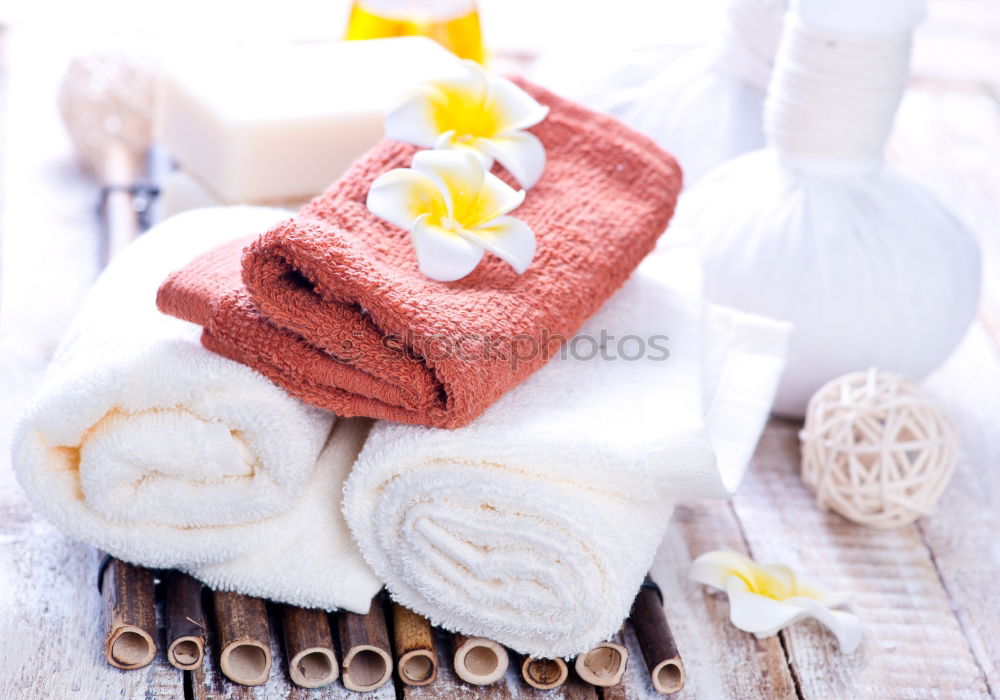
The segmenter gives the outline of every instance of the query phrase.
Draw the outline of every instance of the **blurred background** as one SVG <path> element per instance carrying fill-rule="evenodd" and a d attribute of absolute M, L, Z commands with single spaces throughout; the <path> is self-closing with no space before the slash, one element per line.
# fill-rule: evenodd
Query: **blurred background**
<path fill-rule="evenodd" d="M 95 198 L 99 187 L 80 170 L 56 109 L 58 83 L 71 57 L 87 50 L 136 46 L 163 55 L 207 47 L 222 54 L 232 47 L 335 40 L 345 36 L 351 5 L 350 0 L 285 0 L 280 3 L 189 0 L 156 3 L 131 0 L 17 0 L 0 3 L 0 340 L 4 365 L 42 367 L 81 298 L 80 294 L 97 273 Z M 1000 0 L 929 0 L 927 17 L 916 34 L 911 86 L 901 108 L 889 154 L 963 212 L 984 238 L 987 300 L 997 298 L 997 210 L 1000 191 L 1000 39 Z M 495 69 L 521 71 L 552 87 L 575 86 L 635 60 L 641 47 L 653 47 L 667 57 L 712 40 L 723 8 L 722 0 L 480 0 L 478 4 L 487 59 Z"/>

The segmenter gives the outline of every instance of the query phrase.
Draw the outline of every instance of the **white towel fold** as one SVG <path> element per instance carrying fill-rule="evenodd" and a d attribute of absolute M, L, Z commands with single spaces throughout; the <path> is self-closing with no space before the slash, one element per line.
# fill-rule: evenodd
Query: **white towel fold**
<path fill-rule="evenodd" d="M 328 441 L 316 464 L 316 470 L 300 499 L 282 514 L 255 523 L 252 531 L 247 532 L 250 547 L 246 554 L 217 563 L 184 568 L 213 588 L 238 591 L 246 594 L 305 607 L 332 610 L 342 608 L 360 613 L 367 613 L 373 596 L 382 587 L 362 558 L 343 518 L 339 503 L 344 481 L 364 442 L 370 423 L 368 419 L 338 419 Z"/>
<path fill-rule="evenodd" d="M 365 558 L 396 600 L 450 630 L 489 637 L 523 653 L 545 657 L 572 656 L 609 637 L 621 625 L 665 531 L 674 503 L 692 497 L 725 497 L 738 482 L 767 416 L 783 364 L 788 326 L 716 308 L 704 311 L 693 274 L 698 262 L 689 251 L 673 250 L 649 259 L 568 346 L 568 354 L 552 361 L 468 426 L 452 431 L 377 422 L 345 486 L 344 514 Z M 583 359 L 597 347 L 582 338 L 591 337 L 619 359 Z M 659 281 L 686 280 L 678 291 Z M 669 348 L 669 359 L 656 359 L 664 345 Z"/>
<path fill-rule="evenodd" d="M 155 293 L 163 277 L 198 254 L 226 240 L 264 230 L 288 214 L 284 210 L 246 207 L 198 210 L 172 218 L 149 232 L 115 259 L 98 280 L 61 343 L 41 389 L 16 428 L 12 457 L 18 479 L 36 508 L 64 532 L 128 561 L 148 566 L 181 568 L 217 587 L 304 606 L 365 611 L 380 585 L 355 548 L 339 510 L 339 489 L 363 440 L 358 423 L 342 420 L 330 435 L 334 416 L 293 399 L 257 372 L 206 350 L 199 343 L 200 328 L 156 311 Z M 320 568 L 336 575 L 315 576 Z"/>

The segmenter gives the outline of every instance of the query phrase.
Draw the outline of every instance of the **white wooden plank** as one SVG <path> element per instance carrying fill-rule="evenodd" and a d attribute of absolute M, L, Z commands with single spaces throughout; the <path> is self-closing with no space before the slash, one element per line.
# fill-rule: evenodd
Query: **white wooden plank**
<path fill-rule="evenodd" d="M 686 670 L 686 688 L 677 698 L 737 697 L 742 698 L 789 698 L 795 696 L 794 685 L 778 638 L 759 640 L 733 627 L 729 621 L 728 605 L 724 597 L 711 594 L 702 586 L 688 580 L 687 573 L 693 559 L 705 552 L 716 549 L 729 549 L 746 554 L 747 550 L 738 524 L 729 504 L 720 502 L 699 502 L 677 509 L 665 540 L 659 551 L 651 573 L 663 591 L 667 617 Z M 630 694 L 652 693 L 649 681 L 644 676 L 637 681 L 635 673 L 646 676 L 641 654 L 630 657 Z"/>
<path fill-rule="evenodd" d="M 183 674 L 160 660 L 145 669 L 124 672 L 108 666 L 103 656 L 104 626 L 101 613 L 101 600 L 96 587 L 97 553 L 91 548 L 75 543 L 21 509 L 6 507 L 0 509 L 4 541 L 0 566 L 3 571 L 0 611 L 0 698 L 87 700 L 108 697 L 110 688 L 115 698 L 183 697 Z"/>
<path fill-rule="evenodd" d="M 751 471 L 733 503 L 754 558 L 760 562 L 781 562 L 838 590 L 855 593 L 857 613 L 865 624 L 862 644 L 852 655 L 841 655 L 832 636 L 811 620 L 788 628 L 781 634 L 802 698 L 861 697 L 925 698 L 980 698 L 989 696 L 983 674 L 974 657 L 917 525 L 889 531 L 880 531 L 856 525 L 835 514 L 821 510 L 798 476 L 798 423 L 775 420 L 770 423 L 755 456 Z"/>
<path fill-rule="evenodd" d="M 107 698 L 110 688 L 120 698 L 183 697 L 182 675 L 161 661 L 138 671 L 121 671 L 108 667 L 103 658 L 103 626 L 100 597 L 96 588 L 97 554 L 90 548 L 73 541 L 33 515 L 9 468 L 9 437 L 13 421 L 39 382 L 46 360 L 93 277 L 96 254 L 94 227 L 88 220 L 96 190 L 80 176 L 71 160 L 52 105 L 53 85 L 61 66 L 45 54 L 46 46 L 31 46 L 13 31 L 4 35 L 4 84 L 6 109 L 1 166 L 4 171 L 3 207 L 0 213 L 0 395 L 0 542 L 0 697 L 9 698 Z"/>
<path fill-rule="evenodd" d="M 974 325 L 954 355 L 924 385 L 944 405 L 958 425 L 962 440 L 958 469 L 934 516 L 918 523 L 973 652 L 993 693 L 1000 692 L 1000 602 L 995 593 L 995 579 L 1000 567 L 1000 550 L 995 546 L 1000 525 L 1000 473 L 995 466 L 1000 462 L 1000 200 L 1000 105 L 997 86 L 977 85 L 965 90 L 950 90 L 946 83 L 911 90 L 902 106 L 893 143 L 895 160 L 945 197 L 979 234 L 983 255 L 983 298 L 980 312 L 981 324 Z M 995 14 L 986 19 L 981 31 L 998 34 L 1000 21 Z M 998 58 L 990 63 L 995 83 L 1000 77 L 996 70 Z M 995 13 L 1000 3 L 975 3 L 990 6 Z M 1000 44 L 994 43 L 992 48 L 1000 54 Z"/>
<path fill-rule="evenodd" d="M 942 404 L 959 426 L 961 433 L 960 459 L 953 481 L 944 494 L 935 514 L 920 521 L 919 525 L 974 653 L 994 694 L 1000 693 L 1000 597 L 997 593 L 997 578 L 1000 571 L 1000 468 L 1000 351 L 981 325 L 976 325 L 953 358 L 926 382 L 926 390 Z"/>

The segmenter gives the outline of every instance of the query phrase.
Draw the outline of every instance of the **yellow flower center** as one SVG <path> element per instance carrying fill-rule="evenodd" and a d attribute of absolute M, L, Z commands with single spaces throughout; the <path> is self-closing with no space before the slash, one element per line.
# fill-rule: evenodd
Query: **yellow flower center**
<path fill-rule="evenodd" d="M 459 235 L 459 231 L 463 230 L 461 223 L 450 217 L 445 214 L 439 216 L 432 214 L 427 218 L 427 224 L 437 229 L 442 232 L 448 233 L 454 235 Z"/>
<path fill-rule="evenodd" d="M 453 86 L 438 86 L 440 95 L 433 103 L 433 119 L 438 132 L 455 131 L 457 140 L 468 143 L 479 137 L 489 138 L 498 134 L 500 123 L 500 115 L 486 103 L 485 95 L 476 94 L 471 91 Z"/>
<path fill-rule="evenodd" d="M 790 593 L 783 582 L 763 571 L 757 570 L 752 580 L 747 582 L 750 591 L 763 596 L 777 600 L 781 600 L 789 597 Z"/>
<path fill-rule="evenodd" d="M 456 233 L 461 227 L 459 223 L 452 218 L 446 216 L 440 220 L 439 224 L 441 228 L 452 233 Z"/>
<path fill-rule="evenodd" d="M 750 592 L 775 600 L 781 601 L 791 597 L 804 597 L 816 599 L 821 597 L 821 593 L 808 586 L 804 585 L 792 576 L 791 581 L 787 581 L 780 577 L 774 575 L 762 568 L 755 568 L 749 578 L 735 571 L 732 573 L 745 582 Z"/>

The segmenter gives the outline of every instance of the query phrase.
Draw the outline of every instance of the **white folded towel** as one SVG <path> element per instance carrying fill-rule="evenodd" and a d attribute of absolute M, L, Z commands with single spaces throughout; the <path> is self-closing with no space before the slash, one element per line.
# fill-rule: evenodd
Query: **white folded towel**
<path fill-rule="evenodd" d="M 546 657 L 574 655 L 609 637 L 622 623 L 666 529 L 675 502 L 686 498 L 723 497 L 737 484 L 765 422 L 783 364 L 788 326 L 720 309 L 703 310 L 693 272 L 698 265 L 689 250 L 652 256 L 576 337 L 593 337 L 618 360 L 583 359 L 596 349 L 588 340 L 574 340 L 567 356 L 554 359 L 470 425 L 453 431 L 377 422 L 345 485 L 344 514 L 365 558 L 396 600 L 452 631 L 489 637 L 522 653 Z M 659 281 L 687 280 L 680 292 Z M 663 346 L 669 347 L 669 359 L 655 359 Z"/>
<path fill-rule="evenodd" d="M 331 436 L 332 414 L 304 405 L 251 369 L 202 348 L 199 327 L 159 313 L 155 305 L 156 289 L 165 276 L 203 251 L 232 238 L 262 231 L 289 214 L 281 209 L 248 208 L 202 209 L 174 217 L 147 233 L 115 259 L 97 281 L 55 355 L 41 389 L 17 426 L 12 450 L 16 475 L 35 507 L 64 532 L 127 561 L 148 566 L 181 568 L 217 587 L 304 606 L 365 611 L 380 585 L 355 548 L 339 510 L 339 490 L 363 440 L 358 422 L 340 421 Z M 337 575 L 315 576 L 319 568 Z"/>

